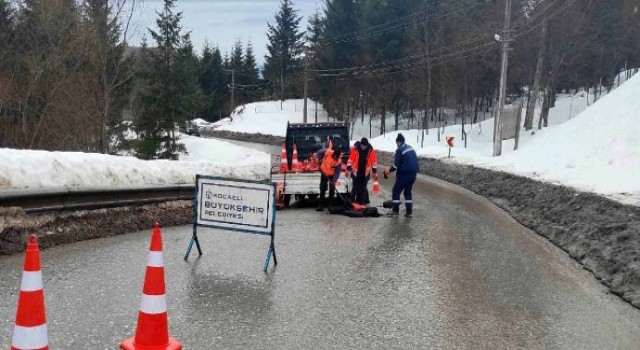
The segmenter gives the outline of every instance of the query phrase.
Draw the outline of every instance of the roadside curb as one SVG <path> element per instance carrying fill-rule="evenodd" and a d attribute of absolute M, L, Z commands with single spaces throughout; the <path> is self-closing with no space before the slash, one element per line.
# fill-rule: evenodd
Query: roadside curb
<path fill-rule="evenodd" d="M 105 209 L 36 215 L 27 214 L 18 208 L 4 208 L 0 213 L 0 255 L 6 255 L 24 252 L 26 240 L 29 234 L 38 233 L 40 248 L 44 249 L 64 244 L 146 230 L 157 222 L 164 226 L 179 226 L 193 223 L 193 201 L 176 201 L 140 206 Z"/>

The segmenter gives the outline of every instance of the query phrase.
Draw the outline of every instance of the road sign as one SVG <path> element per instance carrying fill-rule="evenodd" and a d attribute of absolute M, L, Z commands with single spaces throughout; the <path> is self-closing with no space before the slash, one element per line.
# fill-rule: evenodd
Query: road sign
<path fill-rule="evenodd" d="M 275 217 L 273 208 L 275 195 L 275 187 L 273 183 L 257 182 L 250 182 L 222 179 L 199 177 L 197 181 L 198 203 L 196 225 L 224 229 L 234 230 L 269 235 L 273 230 L 273 222 Z"/>
<path fill-rule="evenodd" d="M 196 244 L 199 254 L 202 255 L 197 235 L 197 227 L 199 226 L 271 236 L 271 246 L 267 254 L 264 270 L 266 271 L 272 254 L 276 265 L 274 234 L 276 212 L 275 208 L 276 198 L 276 184 L 262 181 L 249 181 L 197 175 L 194 204 L 194 214 L 193 235 L 185 257 L 187 259 L 194 243 Z"/>
<path fill-rule="evenodd" d="M 450 148 L 453 148 L 454 146 L 454 141 L 455 137 L 451 136 L 447 136 L 446 139 L 447 146 Z"/>
<path fill-rule="evenodd" d="M 455 137 L 451 136 L 447 136 L 446 139 L 446 143 L 448 147 L 448 158 L 452 157 L 451 156 L 451 150 L 454 146 L 454 141 Z"/>

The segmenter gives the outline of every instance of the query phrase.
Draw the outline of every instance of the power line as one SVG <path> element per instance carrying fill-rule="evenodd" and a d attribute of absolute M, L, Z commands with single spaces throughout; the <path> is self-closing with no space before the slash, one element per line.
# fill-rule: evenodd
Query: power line
<path fill-rule="evenodd" d="M 340 44 L 361 41 L 373 38 L 385 34 L 400 30 L 407 29 L 421 25 L 421 22 L 424 22 L 450 16 L 455 17 L 483 4 L 479 2 L 470 7 L 447 13 L 434 13 L 423 18 L 422 17 L 420 22 L 410 22 L 399 24 L 387 23 L 372 27 L 359 31 L 340 35 L 332 39 L 325 39 L 319 42 L 320 46 L 330 46 L 336 44 Z M 417 17 L 427 12 L 429 10 L 425 10 L 405 17 L 404 18 L 412 17 Z M 346 36 L 352 36 L 344 39 L 338 40 L 336 38 L 344 37 Z M 371 31 L 371 29 L 376 27 L 381 27 L 383 28 Z M 361 32 L 364 32 L 364 34 L 357 35 Z"/>
<path fill-rule="evenodd" d="M 349 73 L 353 74 L 359 72 L 375 71 L 386 68 L 385 66 L 397 65 L 403 62 L 408 61 L 425 60 L 423 59 L 431 60 L 436 59 L 440 56 L 432 56 L 433 53 L 444 52 L 462 46 L 479 42 L 488 39 L 489 35 L 495 33 L 497 30 L 490 30 L 483 33 L 472 38 L 442 47 L 437 48 L 429 54 L 417 54 L 391 60 L 365 65 L 339 68 L 317 69 L 310 71 L 317 73 L 321 76 L 340 76 Z M 546 14 L 548 19 L 552 18 L 556 16 L 567 8 L 577 0 L 570 0 L 550 14 Z M 514 35 L 513 38 L 519 38 L 538 28 L 542 24 L 537 24 Z M 560 0 L 554 0 L 542 10 L 546 11 L 552 6 Z M 493 44 L 493 40 L 482 44 L 477 47 L 484 47 Z M 448 56 L 450 54 L 443 54 L 442 57 Z M 475 45 L 471 50 L 477 49 Z M 462 51 L 467 52 L 468 48 Z M 528 25 L 532 24 L 529 21 Z"/>

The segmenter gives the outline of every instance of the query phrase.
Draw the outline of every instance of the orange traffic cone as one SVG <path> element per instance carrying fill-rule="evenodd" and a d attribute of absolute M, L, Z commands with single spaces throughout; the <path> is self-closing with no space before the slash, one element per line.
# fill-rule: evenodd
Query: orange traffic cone
<path fill-rule="evenodd" d="M 48 341 L 44 297 L 40 259 L 37 236 L 34 234 L 29 236 L 26 253 L 18 304 L 14 330 L 12 340 L 11 350 L 25 350 L 29 349 L 48 350 Z"/>
<path fill-rule="evenodd" d="M 298 160 L 298 157 L 297 146 L 295 143 L 294 146 L 292 158 L 292 171 L 297 172 L 301 171 L 302 169 L 301 165 Z"/>
<path fill-rule="evenodd" d="M 285 173 L 289 171 L 288 161 L 287 159 L 286 144 L 284 143 L 282 144 L 281 159 L 280 173 Z"/>
<path fill-rule="evenodd" d="M 134 337 L 127 339 L 120 344 L 120 348 L 124 350 L 181 350 L 182 346 L 176 339 L 169 337 L 168 326 L 168 319 L 166 301 L 164 271 L 164 263 L 162 249 L 162 238 L 159 224 L 156 224 L 153 231 L 147 261 L 147 266 L 142 296 L 140 306 L 136 332 Z"/>

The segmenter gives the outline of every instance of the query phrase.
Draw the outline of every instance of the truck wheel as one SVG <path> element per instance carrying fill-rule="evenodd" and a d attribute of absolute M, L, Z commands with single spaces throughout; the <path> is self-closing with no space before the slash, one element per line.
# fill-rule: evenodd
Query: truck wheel
<path fill-rule="evenodd" d="M 290 194 L 286 194 L 285 196 L 284 194 L 284 203 L 285 207 L 289 207 L 290 205 L 291 200 L 291 196 Z"/>

